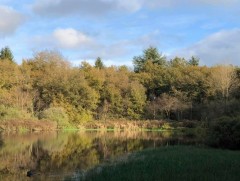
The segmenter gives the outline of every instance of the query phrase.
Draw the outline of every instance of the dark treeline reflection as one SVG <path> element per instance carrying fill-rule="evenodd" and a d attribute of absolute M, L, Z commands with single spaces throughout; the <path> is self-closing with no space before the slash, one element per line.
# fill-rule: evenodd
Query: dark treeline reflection
<path fill-rule="evenodd" d="M 197 144 L 199 143 L 196 138 L 185 136 L 170 132 L 91 132 L 73 132 L 75 133 L 63 132 L 60 133 L 55 132 L 15 135 L 13 134 L 9 135 L 5 134 L 1 136 L 0 147 L 0 180 L 26 180 L 27 176 L 26 175 L 27 171 L 32 170 L 34 171 L 34 178 L 38 178 L 41 180 L 53 180 L 60 177 L 61 178 L 71 175 L 74 173 L 85 171 L 99 164 L 129 153 L 147 148 L 156 147 L 173 144 Z"/>

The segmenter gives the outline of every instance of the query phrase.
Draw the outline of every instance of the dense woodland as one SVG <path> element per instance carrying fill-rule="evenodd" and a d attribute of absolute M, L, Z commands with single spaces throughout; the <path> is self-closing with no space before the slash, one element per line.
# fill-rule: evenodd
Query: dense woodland
<path fill-rule="evenodd" d="M 0 120 L 23 119 L 46 119 L 58 122 L 59 125 L 77 124 L 89 120 L 114 120 L 118 119 L 137 120 L 159 120 L 163 119 L 170 120 L 212 120 L 223 116 L 236 117 L 240 116 L 240 89 L 239 85 L 240 75 L 240 68 L 232 65 L 200 66 L 198 58 L 193 57 L 189 60 L 177 57 L 168 61 L 155 47 L 150 47 L 143 51 L 142 55 L 133 57 L 134 70 L 125 66 L 105 66 L 101 58 L 96 58 L 95 66 L 83 61 L 79 67 L 73 66 L 62 56 L 58 52 L 48 51 L 44 51 L 37 53 L 30 59 L 24 59 L 20 66 L 15 62 L 11 51 L 7 46 L 0 51 Z"/>

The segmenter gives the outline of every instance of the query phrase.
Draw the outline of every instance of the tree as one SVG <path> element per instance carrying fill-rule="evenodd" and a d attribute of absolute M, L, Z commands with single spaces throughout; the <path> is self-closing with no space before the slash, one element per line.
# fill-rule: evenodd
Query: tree
<path fill-rule="evenodd" d="M 192 56 L 190 60 L 189 61 L 189 65 L 196 66 L 200 65 L 199 64 L 199 58 Z"/>
<path fill-rule="evenodd" d="M 140 118 L 144 111 L 143 112 L 144 105 L 145 107 L 146 101 L 145 88 L 140 84 L 138 83 L 140 82 L 134 81 L 136 82 L 131 82 L 131 84 L 129 86 L 128 91 L 129 93 L 127 107 L 127 112 L 128 118 L 133 119 L 140 119 Z M 125 105 L 126 107 L 126 104 Z"/>
<path fill-rule="evenodd" d="M 9 106 L 14 105 L 16 104 L 16 100 L 15 98 L 14 91 L 17 86 L 18 82 L 18 69 L 17 65 L 9 61 L 0 61 L 0 104 Z"/>
<path fill-rule="evenodd" d="M 213 68 L 212 74 L 213 80 L 213 85 L 216 89 L 217 92 L 220 92 L 224 100 L 226 101 L 229 99 L 230 93 L 235 87 L 237 83 L 237 75 L 234 67 L 230 65 L 225 66 L 221 65 L 219 65 L 214 67 Z"/>
<path fill-rule="evenodd" d="M 187 93 L 185 92 L 179 91 L 175 89 L 173 89 L 173 94 L 174 98 L 176 98 L 177 102 L 176 100 L 175 110 L 178 121 L 179 120 L 183 118 L 183 113 L 184 111 L 189 109 L 190 108 L 191 108 L 190 111 L 191 109 L 190 118 L 192 119 L 192 103 L 190 99 L 192 97 L 188 97 Z"/>
<path fill-rule="evenodd" d="M 170 115 L 171 111 L 175 111 L 177 108 L 178 103 L 179 105 L 179 100 L 175 97 L 169 95 L 165 93 L 161 95 L 157 100 L 159 108 L 160 111 L 165 112 L 165 113 L 168 119 L 169 117 L 170 119 Z"/>
<path fill-rule="evenodd" d="M 105 67 L 100 57 L 98 57 L 95 62 L 95 68 L 102 69 Z"/>
<path fill-rule="evenodd" d="M 0 59 L 3 60 L 8 60 L 12 62 L 14 62 L 14 58 L 12 53 L 9 47 L 5 47 L 1 49 L 0 54 Z"/>
<path fill-rule="evenodd" d="M 43 110 L 49 108 L 50 105 L 58 96 L 63 90 L 63 85 L 66 81 L 68 72 L 70 70 L 70 66 L 68 62 L 64 60 L 64 59 L 58 52 L 50 51 L 43 51 L 35 54 L 34 58 L 24 61 L 22 65 L 22 69 L 24 67 L 25 70 L 28 70 L 28 72 L 24 72 L 25 76 L 28 74 L 30 81 L 31 79 L 33 92 L 35 92 L 33 103 L 35 113 Z"/>
<path fill-rule="evenodd" d="M 146 100 L 145 89 L 138 81 L 131 79 L 131 72 L 127 69 L 123 67 L 109 67 L 102 70 L 98 72 L 104 72 L 104 80 L 102 88 L 100 91 L 100 99 L 101 101 L 98 107 L 98 113 L 97 117 L 101 119 L 112 118 L 118 118 L 139 119 L 142 115 Z"/>
<path fill-rule="evenodd" d="M 134 70 L 137 73 L 142 72 L 145 68 L 145 64 L 149 61 L 153 63 L 154 64 L 161 65 L 165 65 L 166 63 L 166 57 L 159 53 L 157 48 L 153 47 L 150 46 L 147 50 L 146 48 L 143 52 L 143 55 L 139 56 L 136 56 L 133 58 Z"/>
<path fill-rule="evenodd" d="M 174 59 L 170 60 L 170 66 L 173 67 L 178 68 L 179 67 L 183 67 L 187 65 L 187 62 L 184 58 L 176 57 Z"/>

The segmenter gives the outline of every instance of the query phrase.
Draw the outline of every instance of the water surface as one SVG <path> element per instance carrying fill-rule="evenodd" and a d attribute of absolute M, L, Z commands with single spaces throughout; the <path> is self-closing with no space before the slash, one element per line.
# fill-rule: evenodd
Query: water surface
<path fill-rule="evenodd" d="M 84 172 L 102 163 L 112 160 L 130 153 L 144 149 L 170 145 L 175 144 L 199 144 L 199 141 L 193 136 L 185 136 L 182 134 L 174 132 L 103 132 L 90 131 L 86 132 L 41 132 L 37 133 L 13 134 L 2 133 L 0 136 L 0 180 L 6 181 L 13 180 L 44 180 L 48 181 L 55 180 L 65 180 L 65 179 Z M 31 170 L 33 177 L 27 177 L 27 172 Z"/>

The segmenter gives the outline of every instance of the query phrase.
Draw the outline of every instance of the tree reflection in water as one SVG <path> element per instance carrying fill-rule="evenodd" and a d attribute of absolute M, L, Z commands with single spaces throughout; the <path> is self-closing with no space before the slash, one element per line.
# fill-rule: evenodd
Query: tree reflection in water
<path fill-rule="evenodd" d="M 76 173 L 83 172 L 103 162 L 105 162 L 122 155 L 147 148 L 156 147 L 173 144 L 197 144 L 200 142 L 195 138 L 189 138 L 173 132 L 47 132 L 45 133 L 1 135 L 0 140 L 0 180 L 26 180 L 27 172 L 31 171 L 33 177 L 37 177 L 40 180 L 52 180 L 65 177 Z"/>
<path fill-rule="evenodd" d="M 0 131 L 0 150 L 3 146 L 4 142 L 3 143 L 2 133 Z"/>

